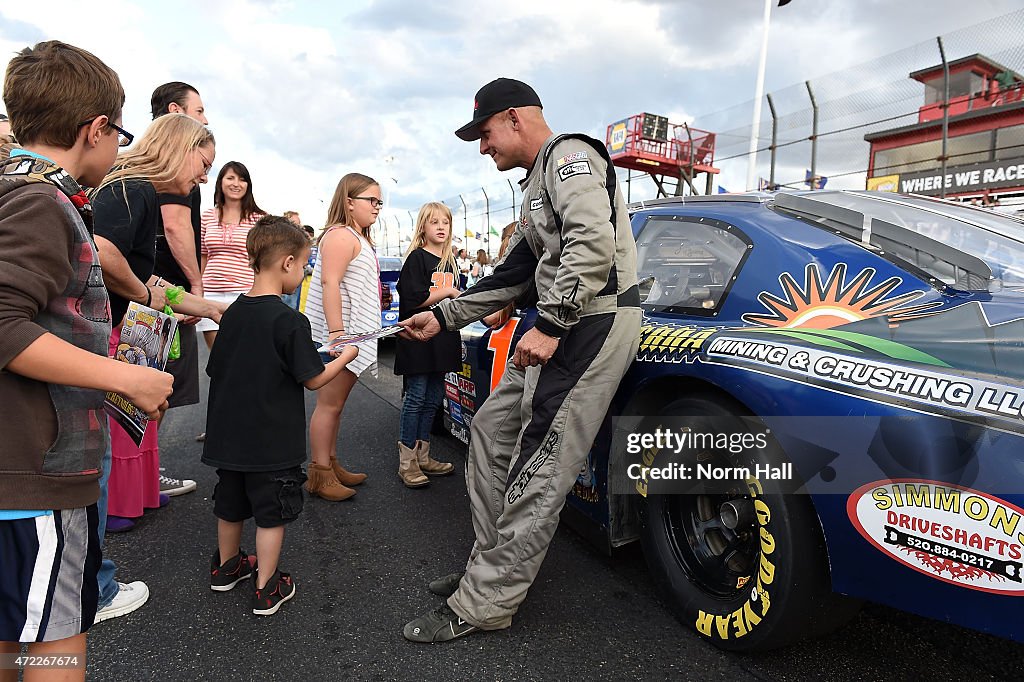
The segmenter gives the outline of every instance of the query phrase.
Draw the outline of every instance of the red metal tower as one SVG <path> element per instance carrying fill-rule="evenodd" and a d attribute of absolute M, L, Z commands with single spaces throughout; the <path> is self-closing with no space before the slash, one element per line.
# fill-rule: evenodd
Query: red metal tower
<path fill-rule="evenodd" d="M 670 124 L 666 117 L 642 113 L 614 123 L 607 127 L 606 142 L 612 161 L 615 166 L 649 174 L 657 187 L 659 196 L 682 195 L 684 186 L 688 186 L 693 194 L 699 194 L 694 184 L 695 177 L 702 173 L 706 174 L 706 194 L 711 194 L 713 175 L 721 171 L 713 166 L 714 157 L 715 133 L 690 128 L 685 124 Z"/>

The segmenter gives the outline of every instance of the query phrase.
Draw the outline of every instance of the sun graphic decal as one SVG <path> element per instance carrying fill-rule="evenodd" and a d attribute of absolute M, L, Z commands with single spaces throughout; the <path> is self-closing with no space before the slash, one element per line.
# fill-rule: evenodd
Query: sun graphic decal
<path fill-rule="evenodd" d="M 920 316 L 928 310 L 943 305 L 939 302 L 913 306 L 909 304 L 923 296 L 926 292 L 918 290 L 886 298 L 903 282 L 901 277 L 891 277 L 874 286 L 870 284 L 876 272 L 873 268 L 862 269 L 848 284 L 846 280 L 847 265 L 843 263 L 835 265 L 824 283 L 817 263 L 813 263 L 806 266 L 804 284 L 802 289 L 790 273 L 783 273 L 779 278 L 783 294 L 782 298 L 765 291 L 757 297 L 770 314 L 747 313 L 742 317 L 747 323 L 779 328 L 798 328 L 827 329 L 867 319 L 884 316 L 895 322 Z"/>

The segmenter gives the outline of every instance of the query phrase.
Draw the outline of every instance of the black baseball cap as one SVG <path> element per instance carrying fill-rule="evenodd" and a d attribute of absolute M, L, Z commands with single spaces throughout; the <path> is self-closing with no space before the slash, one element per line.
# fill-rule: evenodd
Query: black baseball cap
<path fill-rule="evenodd" d="M 477 92 L 474 104 L 473 119 L 467 124 L 459 129 L 455 133 L 459 138 L 465 141 L 474 141 L 480 138 L 478 127 L 493 115 L 509 108 L 531 106 L 542 107 L 541 100 L 532 87 L 522 81 L 506 78 L 498 78 L 485 85 Z"/>

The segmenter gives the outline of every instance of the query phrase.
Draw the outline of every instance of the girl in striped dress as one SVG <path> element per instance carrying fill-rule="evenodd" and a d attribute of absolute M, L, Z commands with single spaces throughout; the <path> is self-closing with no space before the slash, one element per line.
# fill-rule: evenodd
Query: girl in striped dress
<path fill-rule="evenodd" d="M 310 321 L 313 340 L 325 342 L 343 334 L 373 331 L 381 327 L 381 309 L 379 269 L 370 232 L 383 204 L 379 185 L 371 177 L 351 172 L 341 179 L 334 194 L 327 216 L 327 227 L 320 237 L 317 259 L 311 281 L 305 312 Z M 317 391 L 317 398 L 310 424 L 310 442 L 312 457 L 306 488 L 309 493 L 333 501 L 345 500 L 356 493 L 351 487 L 365 480 L 366 474 L 349 472 L 339 464 L 335 452 L 341 416 L 345 403 L 360 373 L 368 369 L 377 376 L 377 340 L 359 343 L 359 355 L 336 378 Z"/>

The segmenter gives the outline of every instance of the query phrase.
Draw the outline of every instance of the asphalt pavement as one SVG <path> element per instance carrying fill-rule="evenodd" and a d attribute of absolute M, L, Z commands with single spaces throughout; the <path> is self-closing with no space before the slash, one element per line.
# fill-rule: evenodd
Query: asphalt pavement
<path fill-rule="evenodd" d="M 107 554 L 117 562 L 120 581 L 145 580 L 151 591 L 150 602 L 133 614 L 98 624 L 89 632 L 89 678 L 97 680 L 547 680 L 754 679 L 758 680 L 1021 679 L 1024 675 L 1024 645 L 869 604 L 850 625 L 829 637 L 758 656 L 722 653 L 679 624 L 657 598 L 638 547 L 628 547 L 606 557 L 565 526 L 558 531 L 536 583 L 509 630 L 474 634 L 447 644 L 412 644 L 400 635 L 404 623 L 443 603 L 425 588 L 431 579 L 463 568 L 473 538 L 464 480 L 465 446 L 452 439 L 434 437 L 434 457 L 456 463 L 456 473 L 417 490 L 406 489 L 398 478 L 396 449 L 401 382 L 393 373 L 392 341 L 382 343 L 379 378 L 364 377 L 354 389 L 343 418 L 337 451 L 345 467 L 370 474 L 353 499 L 337 504 L 309 498 L 302 516 L 288 527 L 281 567 L 296 580 L 297 596 L 272 617 L 251 614 L 249 582 L 223 594 L 209 590 L 208 565 L 217 540 L 211 498 L 215 472 L 199 462 L 202 446 L 193 439 L 205 426 L 206 382 L 200 405 L 169 411 L 161 430 L 161 459 L 169 474 L 198 480 L 197 492 L 173 498 L 168 508 L 149 512 L 130 533 L 108 536 Z M 243 546 L 254 552 L 254 527 L 248 522 Z M 307 392 L 307 419 L 315 396 Z"/>

